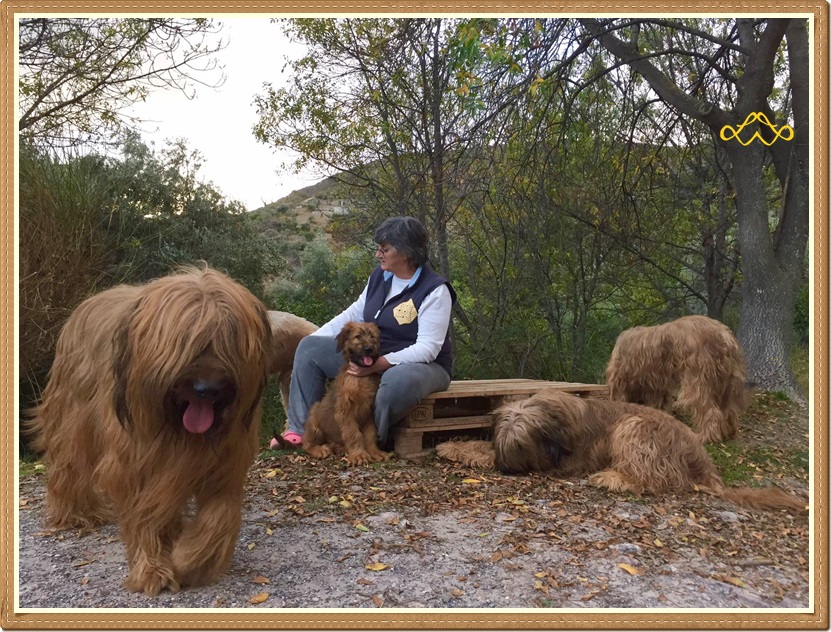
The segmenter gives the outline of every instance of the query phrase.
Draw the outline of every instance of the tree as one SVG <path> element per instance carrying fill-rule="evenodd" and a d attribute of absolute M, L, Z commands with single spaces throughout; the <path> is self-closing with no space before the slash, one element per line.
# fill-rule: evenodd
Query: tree
<path fill-rule="evenodd" d="M 589 35 L 621 61 L 639 73 L 663 102 L 680 113 L 705 124 L 729 158 L 736 195 L 738 238 L 743 271 L 742 300 L 738 337 L 747 358 L 748 379 L 769 390 L 780 390 L 799 400 L 803 399 L 789 365 L 795 300 L 807 247 L 809 207 L 809 46 L 806 20 L 798 18 L 716 20 L 691 22 L 659 20 L 602 20 L 586 18 L 579 20 Z M 766 172 L 772 169 L 778 182 L 778 209 L 767 200 Z M 777 130 L 787 123 L 792 124 L 793 140 L 777 138 Z M 749 142 L 757 131 L 762 141 Z"/>
<path fill-rule="evenodd" d="M 115 284 L 141 282 L 169 273 L 178 266 L 202 261 L 229 274 L 259 296 L 264 296 L 263 279 L 280 271 L 273 242 L 259 231 L 240 203 L 226 200 L 213 186 L 196 180 L 201 157 L 180 142 L 173 142 L 158 158 L 131 133 L 123 141 L 124 155 L 119 159 L 91 154 L 62 159 L 24 146 L 20 158 L 20 273 L 19 292 L 20 314 L 21 385 L 26 399 L 37 394 L 51 363 L 58 334 L 69 313 L 84 299 Z"/>
<path fill-rule="evenodd" d="M 68 146 L 91 140 L 100 141 L 119 132 L 125 121 L 132 120 L 123 113 L 126 107 L 143 99 L 152 87 L 177 88 L 191 96 L 194 83 L 201 83 L 217 69 L 217 61 L 210 56 L 224 46 L 215 38 L 219 25 L 208 19 L 140 18 L 60 18 L 22 18 L 19 23 L 19 80 L 20 108 L 19 129 L 24 140 L 41 146 Z M 225 78 L 220 74 L 212 85 L 219 85 Z"/>

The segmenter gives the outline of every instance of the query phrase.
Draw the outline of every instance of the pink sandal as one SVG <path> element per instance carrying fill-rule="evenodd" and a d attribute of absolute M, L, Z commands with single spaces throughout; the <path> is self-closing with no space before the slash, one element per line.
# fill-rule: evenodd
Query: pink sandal
<path fill-rule="evenodd" d="M 281 436 L 273 437 L 269 445 L 270 449 L 297 449 L 301 447 L 302 441 L 302 435 L 299 434 L 292 431 L 286 431 Z"/>

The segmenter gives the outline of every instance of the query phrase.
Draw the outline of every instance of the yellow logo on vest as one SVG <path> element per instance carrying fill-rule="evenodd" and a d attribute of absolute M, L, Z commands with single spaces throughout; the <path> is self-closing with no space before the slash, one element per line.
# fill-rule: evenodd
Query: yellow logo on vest
<path fill-rule="evenodd" d="M 412 323 L 417 318 L 418 314 L 417 310 L 412 299 L 401 304 L 394 308 L 393 313 L 394 316 L 399 325 L 406 325 Z"/>
<path fill-rule="evenodd" d="M 778 129 L 767 117 L 764 113 L 758 112 L 753 112 L 748 115 L 744 121 L 735 129 L 729 125 L 725 125 L 720 131 L 720 138 L 725 141 L 736 139 L 741 145 L 746 146 L 758 138 L 765 146 L 770 146 L 780 138 L 785 141 L 791 141 L 794 137 L 794 129 L 788 125 L 783 125 Z M 768 127 L 775 135 L 773 139 L 769 142 L 764 139 L 759 131 L 755 131 L 753 135 L 746 141 L 738 136 L 745 127 L 756 122 Z"/>

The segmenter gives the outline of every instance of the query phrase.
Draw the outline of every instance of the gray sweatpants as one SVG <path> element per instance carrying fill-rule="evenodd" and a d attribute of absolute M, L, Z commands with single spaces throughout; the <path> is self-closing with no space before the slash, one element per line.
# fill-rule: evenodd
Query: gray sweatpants
<path fill-rule="evenodd" d="M 375 421 L 379 443 L 383 445 L 386 441 L 391 427 L 399 421 L 429 393 L 444 390 L 450 385 L 450 375 L 437 363 L 408 363 L 393 366 L 383 373 L 375 402 Z M 334 379 L 344 362 L 342 355 L 336 351 L 336 337 L 324 336 L 308 336 L 299 343 L 295 356 L 291 381 L 288 411 L 288 430 L 302 435 L 309 410 L 325 393 L 327 379 Z"/>

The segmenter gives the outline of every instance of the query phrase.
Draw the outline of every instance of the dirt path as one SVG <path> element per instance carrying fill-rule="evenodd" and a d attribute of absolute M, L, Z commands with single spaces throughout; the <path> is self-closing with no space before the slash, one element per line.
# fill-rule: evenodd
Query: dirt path
<path fill-rule="evenodd" d="M 343 462 L 315 462 L 298 453 L 266 453 L 252 468 L 241 536 L 229 571 L 213 586 L 151 597 L 127 592 L 119 585 L 126 574 L 126 562 L 116 526 L 107 526 L 81 537 L 72 532 L 48 532 L 42 527 L 43 475 L 37 474 L 20 480 L 20 606 L 35 608 L 808 608 L 810 595 L 809 517 L 780 512 L 747 511 L 699 493 L 644 498 L 610 494 L 588 486 L 584 480 L 564 481 L 538 476 L 513 477 L 466 469 L 431 458 L 418 462 L 396 460 L 372 467 L 350 468 Z M 753 465 L 753 484 L 775 484 L 807 497 L 807 472 L 783 460 L 807 451 L 807 418 L 784 407 L 779 415 L 748 416 L 748 425 L 730 458 Z M 761 438 L 776 445 L 777 458 L 758 459 Z"/>

